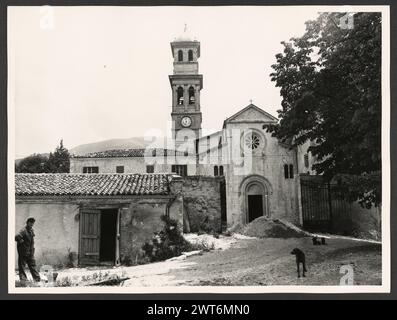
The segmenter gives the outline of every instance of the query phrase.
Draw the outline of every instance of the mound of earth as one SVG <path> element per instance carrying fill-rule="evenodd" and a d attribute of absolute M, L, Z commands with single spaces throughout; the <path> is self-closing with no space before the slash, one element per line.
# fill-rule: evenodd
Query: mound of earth
<path fill-rule="evenodd" d="M 278 219 L 272 219 L 265 217 L 259 217 L 243 227 L 240 233 L 247 236 L 261 238 L 298 238 L 308 236 L 306 232 L 291 224 Z"/>

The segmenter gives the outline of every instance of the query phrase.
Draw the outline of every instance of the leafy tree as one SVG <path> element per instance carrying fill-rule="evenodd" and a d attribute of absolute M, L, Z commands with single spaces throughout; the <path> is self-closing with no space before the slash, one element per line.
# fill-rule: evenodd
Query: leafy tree
<path fill-rule="evenodd" d="M 54 152 L 55 153 L 50 153 L 46 167 L 47 168 L 47 172 L 56 173 L 69 173 L 70 167 L 70 156 L 69 152 L 63 145 L 63 140 L 61 140 L 59 146 L 57 146 Z"/>
<path fill-rule="evenodd" d="M 19 161 L 15 166 L 15 172 L 20 173 L 45 173 L 47 169 L 46 167 L 48 159 L 48 157 L 43 155 L 37 154 L 33 154 Z"/>
<path fill-rule="evenodd" d="M 350 200 L 357 200 L 368 206 L 380 204 L 381 198 L 381 18 L 380 13 L 352 13 L 353 28 L 347 28 L 342 23 L 346 13 L 321 13 L 316 20 L 306 22 L 306 33 L 301 37 L 292 39 L 288 42 L 281 42 L 284 46 L 283 52 L 276 55 L 277 62 L 272 67 L 271 79 L 279 87 L 282 98 L 282 109 L 278 111 L 280 120 L 278 124 L 273 126 L 265 126 L 267 130 L 284 142 L 288 141 L 293 148 L 308 141 L 314 142 L 308 149 L 317 160 L 313 168 L 329 180 L 338 175 L 345 178 L 351 174 L 360 177 L 350 193 Z"/>

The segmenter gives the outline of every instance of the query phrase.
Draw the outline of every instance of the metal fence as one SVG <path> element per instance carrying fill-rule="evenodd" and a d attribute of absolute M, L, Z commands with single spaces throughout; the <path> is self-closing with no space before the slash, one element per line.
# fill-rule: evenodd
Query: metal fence
<path fill-rule="evenodd" d="M 344 234 L 351 234 L 352 230 L 352 224 L 351 205 L 345 198 L 347 191 L 346 187 L 339 186 L 335 184 L 324 183 L 318 179 L 313 179 L 311 180 L 307 179 L 301 179 L 301 196 L 303 220 L 303 226 L 305 230 Z"/>

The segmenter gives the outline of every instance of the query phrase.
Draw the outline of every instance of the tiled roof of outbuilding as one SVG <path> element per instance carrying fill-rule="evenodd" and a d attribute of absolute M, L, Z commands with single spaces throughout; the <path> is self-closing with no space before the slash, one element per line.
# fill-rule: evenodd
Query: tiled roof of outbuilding
<path fill-rule="evenodd" d="M 116 149 L 90 153 L 82 155 L 73 155 L 72 158 L 103 158 L 126 157 L 135 157 L 156 156 L 169 156 L 173 155 L 184 156 L 183 152 L 167 149 L 163 149 L 159 148 L 155 149 L 147 149 L 141 148 L 139 149 Z"/>
<path fill-rule="evenodd" d="M 38 196 L 43 195 L 64 196 L 72 195 L 79 196 L 103 196 L 126 195 L 165 195 L 169 194 L 169 175 L 165 174 L 79 174 L 60 173 L 56 174 L 15 174 L 15 194 L 20 196 L 24 195 L 29 196 Z"/>

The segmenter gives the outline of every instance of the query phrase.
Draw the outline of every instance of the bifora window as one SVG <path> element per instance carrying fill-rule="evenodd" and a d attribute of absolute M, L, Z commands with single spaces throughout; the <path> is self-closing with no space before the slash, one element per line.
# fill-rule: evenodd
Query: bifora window
<path fill-rule="evenodd" d="M 214 166 L 214 176 L 223 176 L 224 174 L 224 170 L 222 165 L 220 166 Z"/>
<path fill-rule="evenodd" d="M 172 165 L 172 172 L 178 175 L 183 176 L 187 176 L 187 165 Z"/>
<path fill-rule="evenodd" d="M 83 167 L 83 173 L 99 173 L 99 167 L 95 166 L 91 166 L 93 167 Z"/>

